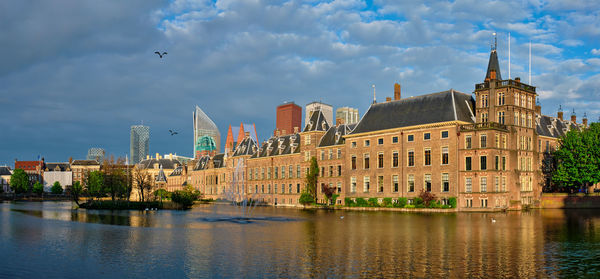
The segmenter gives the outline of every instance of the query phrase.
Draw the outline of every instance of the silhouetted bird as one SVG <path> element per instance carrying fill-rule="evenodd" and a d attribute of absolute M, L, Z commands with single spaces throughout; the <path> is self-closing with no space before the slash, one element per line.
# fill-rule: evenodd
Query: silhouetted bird
<path fill-rule="evenodd" d="M 159 51 L 155 51 L 155 54 L 159 55 L 159 56 L 162 60 L 164 54 L 165 56 L 167 53 L 168 52 L 163 52 L 162 55 Z"/>
<path fill-rule="evenodd" d="M 178 134 L 178 132 L 170 130 L 169 131 L 171 135 L 172 136 Z"/>

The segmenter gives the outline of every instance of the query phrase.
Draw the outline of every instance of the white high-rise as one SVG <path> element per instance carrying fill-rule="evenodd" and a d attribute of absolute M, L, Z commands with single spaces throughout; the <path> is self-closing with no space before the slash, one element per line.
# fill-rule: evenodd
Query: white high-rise
<path fill-rule="evenodd" d="M 346 124 L 351 124 L 358 123 L 359 119 L 359 114 L 358 109 L 349 107 L 341 107 L 336 110 L 336 120 L 338 119 L 342 119 L 343 123 Z"/>
<path fill-rule="evenodd" d="M 314 102 L 307 104 L 305 107 L 305 118 L 304 125 L 305 127 L 310 118 L 311 112 L 320 110 L 324 116 L 329 126 L 335 125 L 335 123 L 333 117 L 333 109 L 331 105 L 326 104 L 319 102 Z"/>

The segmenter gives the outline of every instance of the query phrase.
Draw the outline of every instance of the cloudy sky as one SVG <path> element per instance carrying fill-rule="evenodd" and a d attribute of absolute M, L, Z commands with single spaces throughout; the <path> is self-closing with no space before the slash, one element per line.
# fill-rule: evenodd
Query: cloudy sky
<path fill-rule="evenodd" d="M 511 32 L 511 75 L 528 82 L 528 45 L 531 40 L 533 56 L 532 85 L 537 86 L 543 113 L 555 115 L 560 103 L 568 116 L 574 107 L 580 120 L 585 112 L 595 122 L 600 115 L 600 2 L 581 0 L 527 0 L 505 1 L 462 0 L 450 1 L 370 1 L 349 0 L 321 1 L 147 0 L 115 1 L 78 0 L 42 1 L 9 0 L 0 2 L 0 163 L 12 165 L 14 159 L 33 160 L 40 154 L 48 161 L 66 161 L 69 157 L 84 158 L 89 147 L 104 147 L 108 153 L 123 156 L 129 152 L 129 126 L 143 122 L 151 129 L 150 153 L 173 153 L 192 156 L 192 114 L 194 105 L 199 105 L 218 125 L 224 138 L 229 124 L 256 123 L 260 140 L 271 134 L 275 125 L 275 107 L 287 100 L 302 105 L 319 99 L 336 107 L 349 106 L 358 108 L 362 116 L 372 99 L 372 84 L 376 84 L 378 101 L 392 95 L 394 82 L 402 83 L 402 96 L 414 96 L 452 89 L 469 93 L 484 79 L 493 32 L 498 32 L 498 48 L 503 77 L 508 78 L 508 33 Z M 156 50 L 169 52 L 162 60 L 155 54 Z M 178 130 L 179 134 L 171 137 L 168 129 Z"/>

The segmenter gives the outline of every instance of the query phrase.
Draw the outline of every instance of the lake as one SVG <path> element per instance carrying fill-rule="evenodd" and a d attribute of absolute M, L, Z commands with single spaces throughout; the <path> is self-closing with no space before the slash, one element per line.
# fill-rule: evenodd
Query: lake
<path fill-rule="evenodd" d="M 419 213 L 306 210 L 291 208 L 257 207 L 252 210 L 251 220 L 235 218 L 240 216 L 239 207 L 223 204 L 200 205 L 188 211 L 125 211 L 73 210 L 70 202 L 0 203 L 0 278 L 7 278 L 237 278 L 291 278 L 337 277 L 352 278 L 393 277 L 397 278 L 416 277 L 429 278 L 600 277 L 600 210 L 535 210 L 524 212 L 492 213 Z"/>

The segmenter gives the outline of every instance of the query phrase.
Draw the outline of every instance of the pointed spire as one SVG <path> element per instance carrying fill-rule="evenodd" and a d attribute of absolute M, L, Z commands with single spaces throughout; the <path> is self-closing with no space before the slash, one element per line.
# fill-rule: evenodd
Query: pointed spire
<path fill-rule="evenodd" d="M 493 33 L 494 37 L 494 44 L 492 47 L 488 64 L 485 80 L 491 80 L 493 79 L 498 80 L 502 80 L 496 49 L 497 49 L 497 41 L 496 34 L 495 32 Z"/>
<path fill-rule="evenodd" d="M 245 132 L 243 124 L 243 121 L 242 123 L 241 121 L 240 126 L 238 133 L 237 144 L 240 144 L 243 140 L 245 136 Z"/>

